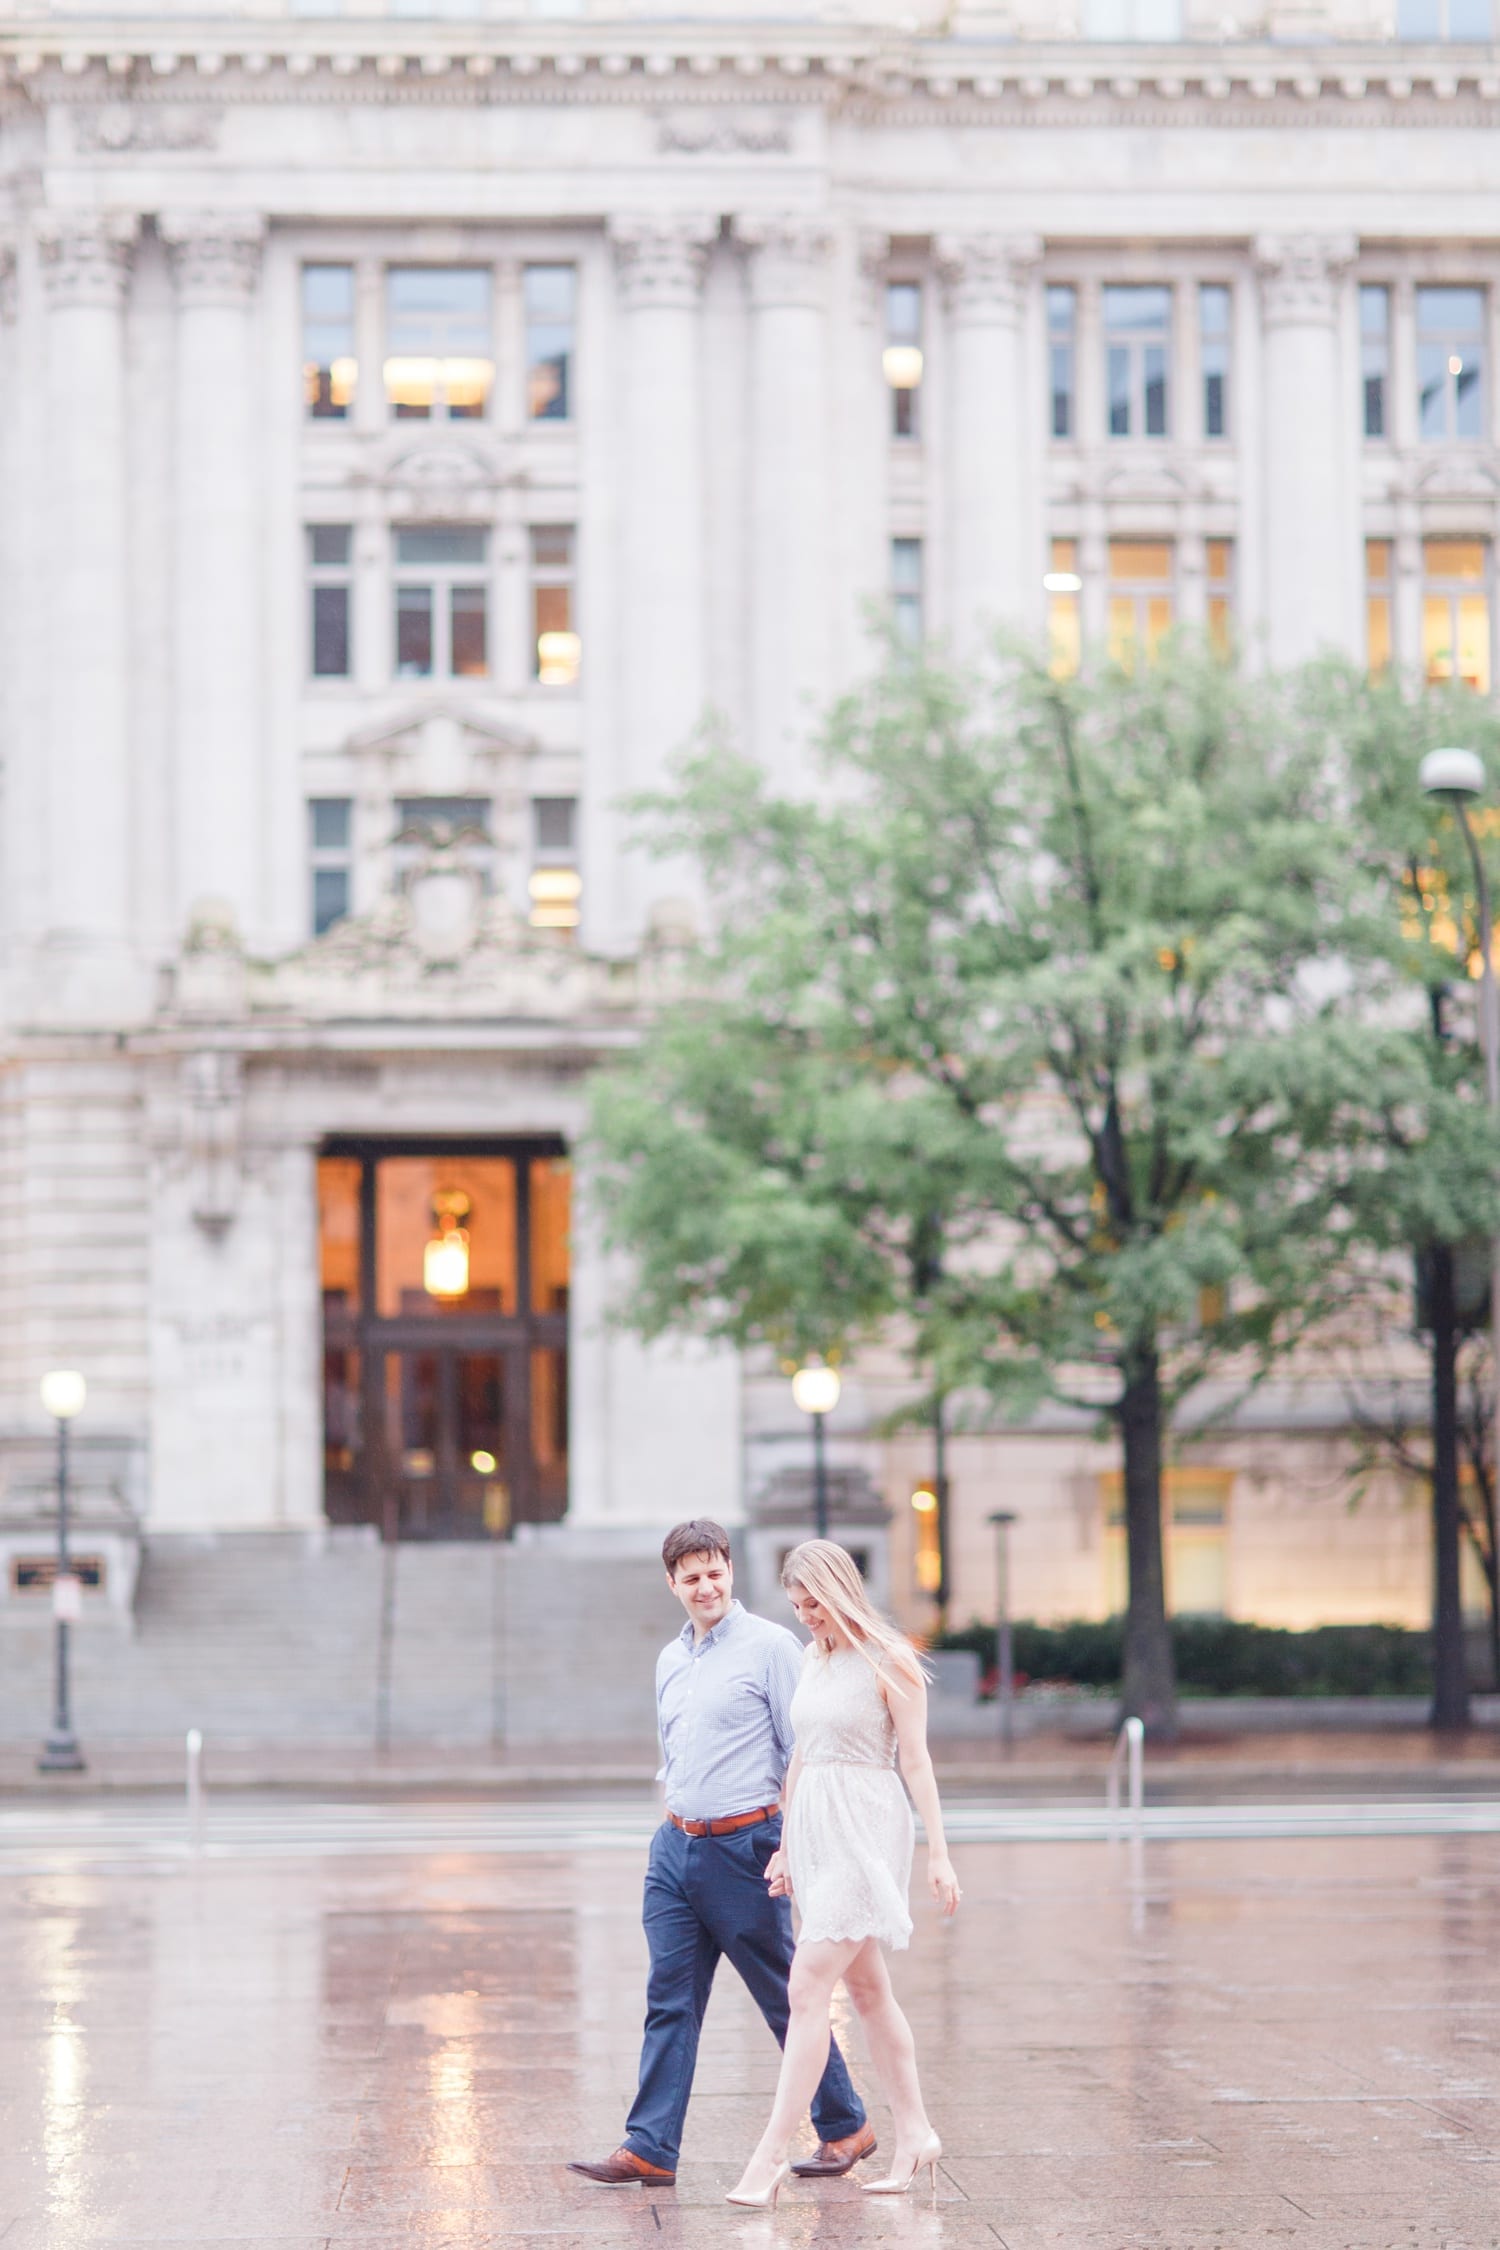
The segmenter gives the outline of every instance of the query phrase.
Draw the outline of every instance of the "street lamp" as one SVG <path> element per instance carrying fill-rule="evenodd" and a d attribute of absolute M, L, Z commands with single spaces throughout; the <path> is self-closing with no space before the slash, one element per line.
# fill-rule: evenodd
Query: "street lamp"
<path fill-rule="evenodd" d="M 816 1536 L 822 1540 L 828 1537 L 828 1507 L 824 1425 L 827 1416 L 837 1404 L 842 1389 L 838 1369 L 816 1360 L 798 1369 L 792 1379 L 792 1392 L 795 1405 L 812 1419 L 814 1446 L 814 1495 Z"/>
<path fill-rule="evenodd" d="M 77 1586 L 68 1564 L 68 1426 L 85 1405 L 86 1387 L 82 1374 L 72 1370 L 54 1370 L 43 1377 L 40 1387 L 41 1406 L 56 1420 L 58 1441 L 57 1474 L 58 1510 L 57 1558 L 53 1589 L 55 1632 L 55 1696 L 53 1724 L 36 1767 L 43 1772 L 76 1772 L 85 1770 L 85 1763 L 72 1728 L 69 1701 L 68 1637 L 71 1620 L 77 1616 Z"/>
<path fill-rule="evenodd" d="M 1014 1671 L 1009 1594 L 1009 1528 L 1018 1518 L 1012 1511 L 997 1511 L 989 1515 L 987 1519 L 997 1530 L 997 1689 L 1002 1741 L 1009 1745 L 1013 1732 L 1013 1675 Z"/>
<path fill-rule="evenodd" d="M 1481 758 L 1471 750 L 1453 746 L 1435 749 L 1422 758 L 1418 776 L 1424 793 L 1447 804 L 1461 830 L 1469 856 L 1476 888 L 1480 938 L 1480 1028 L 1488 1108 L 1493 1118 L 1500 1118 L 1500 999 L 1493 959 L 1493 925 L 1488 875 L 1469 816 L 1469 804 L 1484 793 L 1486 775 Z M 1495 1425 L 1494 1457 L 1500 1474 L 1500 1238 L 1498 1234 L 1491 1243 L 1490 1305 Z M 1456 1574 L 1445 1571 L 1442 1553 L 1438 1555 L 1438 1603 L 1446 1594 L 1453 1612 L 1449 1638 L 1461 1649 L 1462 1627 Z M 1466 1691 L 1462 1677 L 1457 1683 L 1458 1701 L 1463 1702 Z M 1440 1662 L 1444 1635 L 1437 1633 Z M 1451 1588 L 1443 1583 L 1450 1574 L 1456 1578 Z"/>

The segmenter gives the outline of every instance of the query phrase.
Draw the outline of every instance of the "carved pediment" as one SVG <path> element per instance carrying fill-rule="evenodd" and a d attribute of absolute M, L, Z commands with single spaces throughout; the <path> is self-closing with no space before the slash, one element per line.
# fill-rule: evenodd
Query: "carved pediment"
<path fill-rule="evenodd" d="M 488 445 L 445 429 L 439 432 L 425 431 L 416 439 L 395 440 L 376 477 L 395 511 L 420 520 L 488 524 L 492 521 L 496 494 L 504 479 L 500 466 Z"/>
<path fill-rule="evenodd" d="M 357 759 L 392 760 L 425 758 L 431 766 L 451 766 L 455 757 L 490 761 L 527 758 L 537 748 L 535 738 L 457 698 L 440 695 L 413 701 L 350 734 L 342 748 Z"/>
<path fill-rule="evenodd" d="M 1477 500 L 1491 505 L 1500 489 L 1500 474 L 1489 460 L 1450 457 L 1423 466 L 1412 479 L 1411 490 L 1424 499 L 1442 499 Z"/>

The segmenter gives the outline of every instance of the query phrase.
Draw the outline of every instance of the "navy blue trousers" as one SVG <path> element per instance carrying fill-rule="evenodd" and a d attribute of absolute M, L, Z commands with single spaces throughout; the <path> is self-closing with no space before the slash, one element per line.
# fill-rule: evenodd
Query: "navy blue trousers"
<path fill-rule="evenodd" d="M 675 2171 L 696 2062 L 700 2031 L 718 1961 L 725 1955 L 742 1978 L 779 2044 L 784 2044 L 789 2020 L 788 1978 L 794 1946 L 790 1903 L 769 1897 L 765 1881 L 765 1866 L 781 1839 L 778 1818 L 725 1836 L 692 1838 L 665 1822 L 653 1839 L 644 1889 L 643 1917 L 650 1955 L 647 2007 L 638 2092 L 627 2123 L 625 2144 L 648 2162 Z M 812 2120 L 821 2142 L 841 2139 L 858 2131 L 866 2117 L 836 2042 L 830 2040 L 829 2060 L 812 2105 Z"/>

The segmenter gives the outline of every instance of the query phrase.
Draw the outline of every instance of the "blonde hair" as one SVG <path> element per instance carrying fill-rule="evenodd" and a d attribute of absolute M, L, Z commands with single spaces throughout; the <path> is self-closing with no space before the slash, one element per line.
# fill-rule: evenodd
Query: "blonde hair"
<path fill-rule="evenodd" d="M 928 1675 L 909 1639 L 871 1604 L 862 1572 L 852 1555 L 836 1542 L 817 1538 L 801 1543 L 786 1556 L 781 1575 L 783 1589 L 799 1587 L 828 1614 L 878 1674 L 888 1669 L 899 1694 L 902 1680 L 909 1688 L 924 1683 Z"/>

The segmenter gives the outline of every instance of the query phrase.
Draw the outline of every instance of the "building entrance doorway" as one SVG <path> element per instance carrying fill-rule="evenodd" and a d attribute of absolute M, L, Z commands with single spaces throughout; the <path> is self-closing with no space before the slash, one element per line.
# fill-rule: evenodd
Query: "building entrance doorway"
<path fill-rule="evenodd" d="M 507 1537 L 515 1523 L 557 1521 L 566 1511 L 568 1487 L 567 1319 L 571 1173 L 561 1141 L 423 1141 L 330 1140 L 318 1163 L 324 1334 L 325 1507 L 331 1523 L 375 1523 L 386 1539 L 490 1539 Z"/>

